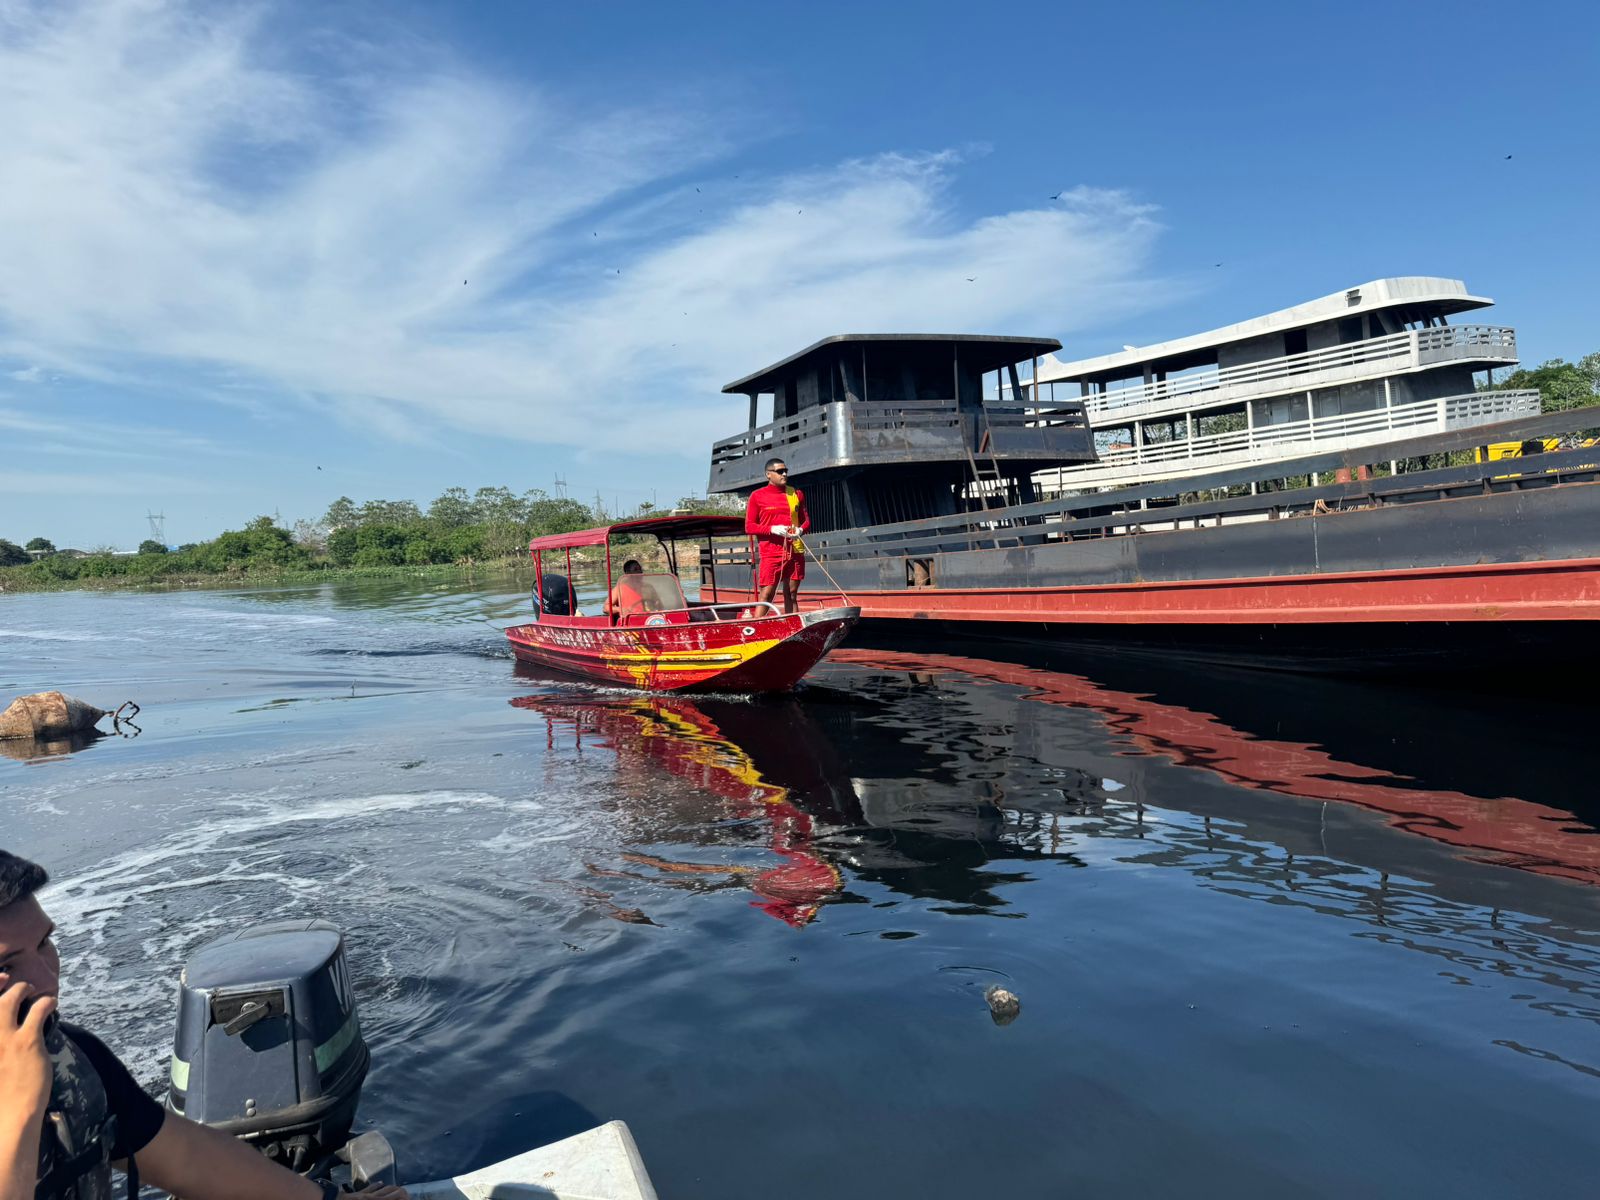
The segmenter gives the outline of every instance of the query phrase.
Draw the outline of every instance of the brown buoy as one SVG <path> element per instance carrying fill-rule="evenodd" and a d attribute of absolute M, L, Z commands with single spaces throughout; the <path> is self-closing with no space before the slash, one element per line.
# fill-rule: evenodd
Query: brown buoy
<path fill-rule="evenodd" d="M 33 739 L 44 742 L 68 739 L 71 735 L 89 732 L 107 712 L 58 691 L 49 691 L 17 698 L 0 716 L 0 739 Z"/>

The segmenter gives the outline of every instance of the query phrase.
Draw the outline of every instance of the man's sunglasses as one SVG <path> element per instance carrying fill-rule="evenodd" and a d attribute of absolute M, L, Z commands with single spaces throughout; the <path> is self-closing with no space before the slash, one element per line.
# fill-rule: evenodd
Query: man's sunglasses
<path fill-rule="evenodd" d="M 774 473 L 787 476 L 788 472 L 787 468 L 769 468 L 769 473 Z"/>

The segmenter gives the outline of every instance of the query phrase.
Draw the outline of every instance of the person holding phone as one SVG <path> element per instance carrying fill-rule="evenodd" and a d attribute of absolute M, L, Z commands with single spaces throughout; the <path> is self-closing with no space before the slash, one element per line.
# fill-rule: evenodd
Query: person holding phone
<path fill-rule="evenodd" d="M 128 1200 L 135 1200 L 141 1181 L 188 1200 L 324 1200 L 325 1187 L 292 1172 L 230 1136 L 170 1112 L 143 1091 L 119 1059 L 90 1032 L 58 1018 L 60 958 L 54 943 L 55 927 L 34 894 L 49 881 L 45 870 L 0 848 L 0 1200 L 110 1200 L 120 1194 L 112 1170 L 125 1175 Z M 368 1200 L 408 1200 L 404 1188 L 371 1186 L 359 1194 Z"/>

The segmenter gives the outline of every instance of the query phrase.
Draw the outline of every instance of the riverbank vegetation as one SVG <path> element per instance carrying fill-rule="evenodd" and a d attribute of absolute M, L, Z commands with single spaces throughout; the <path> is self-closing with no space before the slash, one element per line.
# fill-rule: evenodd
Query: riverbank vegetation
<path fill-rule="evenodd" d="M 508 566 L 525 561 L 527 541 L 533 536 L 574 531 L 619 520 L 665 514 L 647 503 L 625 517 L 616 517 L 567 497 L 553 497 L 537 489 L 518 495 L 503 487 L 484 487 L 472 493 L 460 487 L 449 489 L 424 510 L 412 501 L 370 500 L 358 505 L 349 497 L 339 497 L 319 520 L 298 520 L 290 529 L 267 515 L 207 541 L 171 548 L 149 539 L 135 553 L 59 549 L 40 536 L 23 545 L 0 537 L 0 590 L 15 591 L 153 584 L 191 586 L 230 581 L 323 579 L 348 576 L 404 573 L 447 576 L 481 567 Z M 673 511 L 742 512 L 737 500 L 685 497 Z"/>
<path fill-rule="evenodd" d="M 1594 405 L 1600 398 L 1600 351 L 1583 356 L 1576 364 L 1559 358 L 1547 361 L 1534 368 L 1520 368 L 1494 382 L 1495 390 L 1537 389 L 1540 393 L 1542 413 L 1558 412 Z"/>

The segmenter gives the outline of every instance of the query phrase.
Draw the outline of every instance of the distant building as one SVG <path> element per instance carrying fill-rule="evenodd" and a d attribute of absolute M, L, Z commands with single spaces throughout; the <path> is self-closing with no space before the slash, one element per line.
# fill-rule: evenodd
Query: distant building
<path fill-rule="evenodd" d="M 43 558 L 58 556 L 79 559 L 86 558 L 91 556 L 89 552 L 74 548 L 67 547 L 54 550 L 25 550 L 36 561 Z"/>

